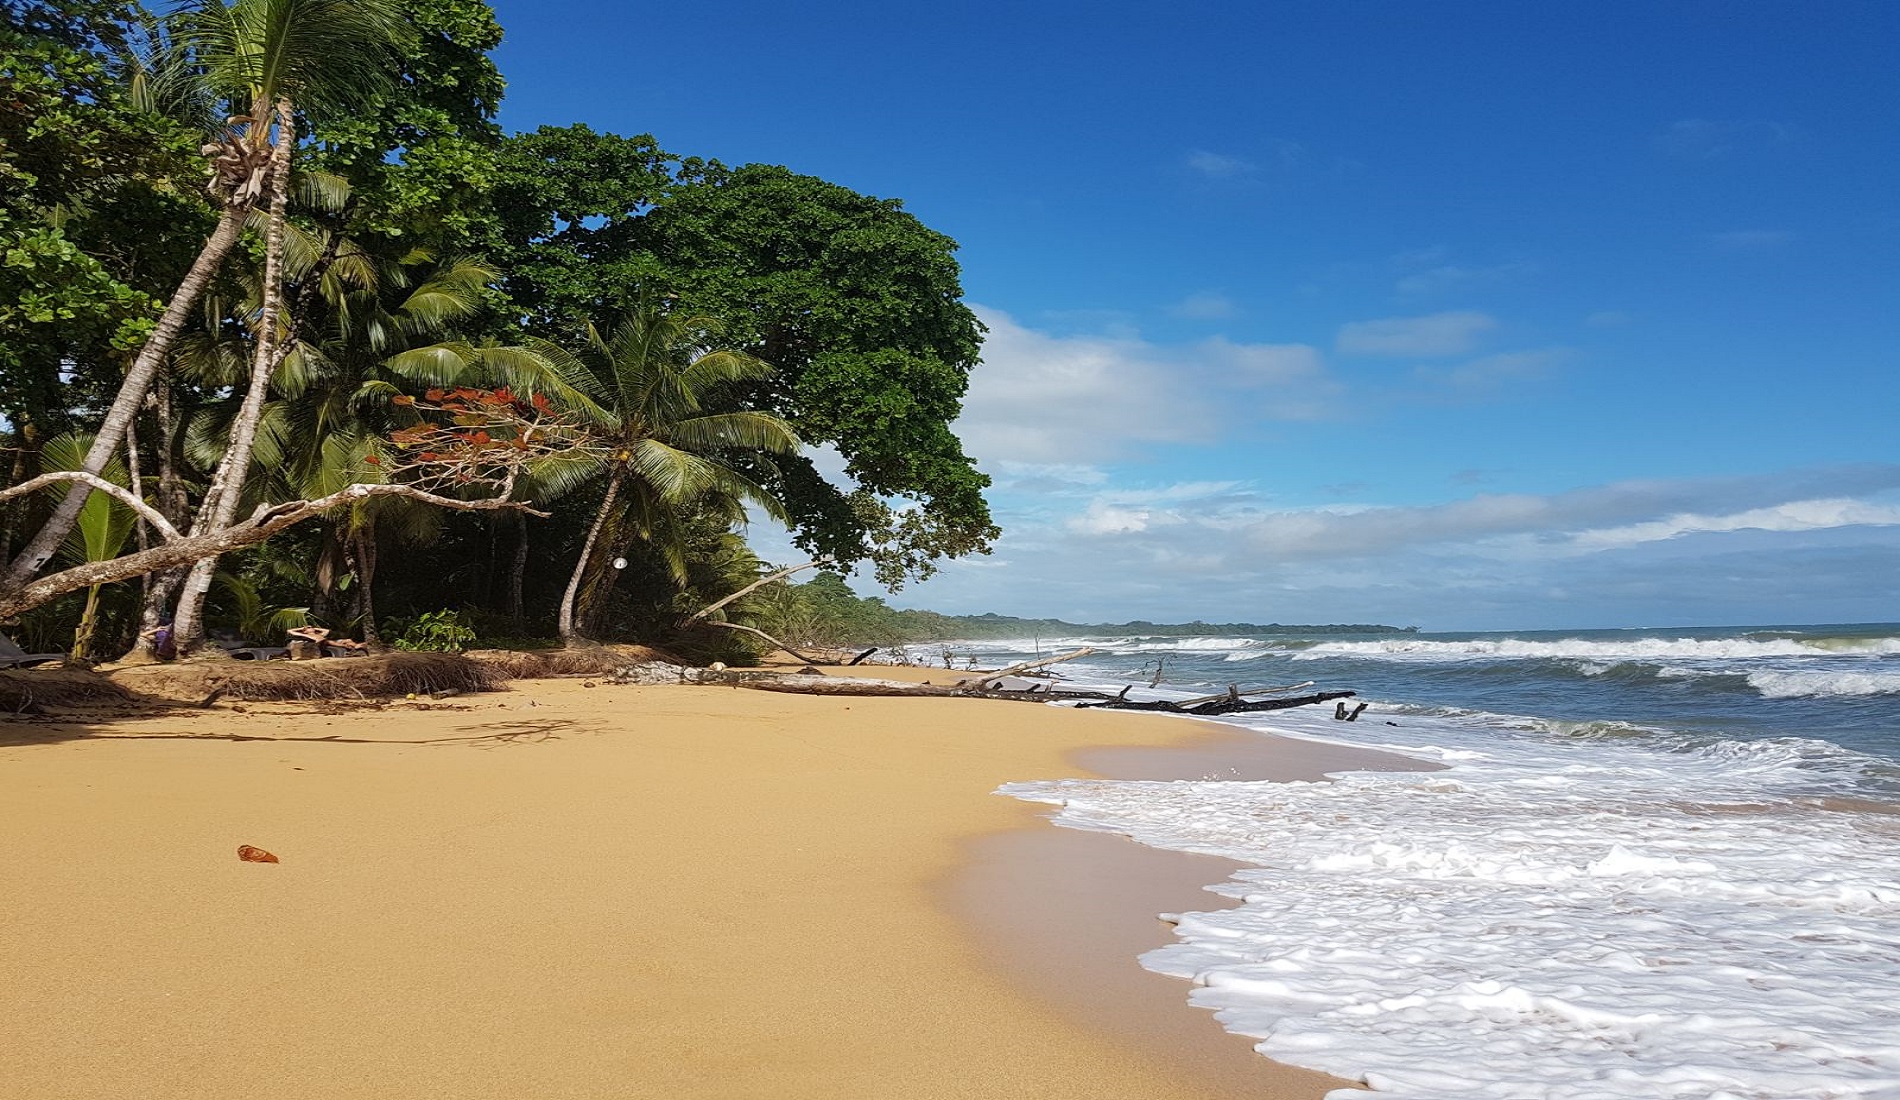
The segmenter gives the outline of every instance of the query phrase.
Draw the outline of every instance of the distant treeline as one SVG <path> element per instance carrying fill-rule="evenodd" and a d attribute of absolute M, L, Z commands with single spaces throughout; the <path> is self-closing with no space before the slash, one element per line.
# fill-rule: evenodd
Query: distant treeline
<path fill-rule="evenodd" d="M 1137 620 L 1116 624 L 1079 624 L 1057 619 L 1030 619 L 986 613 L 973 616 L 938 616 L 956 625 L 960 632 L 952 637 L 976 639 L 1035 636 L 1152 636 L 1163 637 L 1252 636 L 1264 634 L 1384 634 L 1417 632 L 1416 626 L 1401 627 L 1379 624 L 1302 624 L 1210 623 L 1199 621 L 1171 624 Z"/>
<path fill-rule="evenodd" d="M 806 584 L 773 584 L 745 602 L 744 615 L 778 638 L 793 644 L 886 645 L 947 640 L 975 640 L 1012 638 L 1145 635 L 1167 637 L 1344 634 L 1389 634 L 1415 632 L 1417 628 L 1372 624 L 1303 625 L 1199 622 L 1163 624 L 1140 620 L 1116 624 L 1084 624 L 1055 619 L 1033 619 L 989 613 L 970 616 L 946 615 L 931 611 L 892 608 L 880 597 L 858 597 L 839 576 L 823 574 Z"/>

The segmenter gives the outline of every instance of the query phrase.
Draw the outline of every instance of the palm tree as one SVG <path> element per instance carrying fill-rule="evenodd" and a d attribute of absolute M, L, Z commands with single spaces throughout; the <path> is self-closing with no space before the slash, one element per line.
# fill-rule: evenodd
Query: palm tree
<path fill-rule="evenodd" d="M 104 493 L 94 493 L 85 501 L 75 526 L 62 548 L 64 555 L 77 562 L 109 561 L 120 554 L 131 535 L 135 522 L 133 511 Z M 80 470 L 93 440 L 83 433 L 67 433 L 48 441 L 42 451 L 42 463 L 49 470 Z M 93 657 L 94 639 L 98 625 L 102 585 L 96 584 L 89 587 L 80 621 L 74 633 L 72 656 L 78 660 Z M 126 485 L 129 479 L 126 466 L 113 460 L 103 469 L 102 476 L 115 484 Z"/>
<path fill-rule="evenodd" d="M 209 192 L 220 209 L 220 219 L 134 361 L 84 459 L 82 470 L 98 475 L 115 454 L 187 320 L 260 202 L 269 206 L 266 288 L 258 351 L 260 370 L 267 373 L 277 305 L 272 285 L 277 283 L 295 112 L 353 105 L 390 81 L 391 50 L 409 30 L 393 0 L 232 0 L 190 0 L 174 13 L 154 66 L 168 102 L 230 106 L 219 135 L 202 148 L 214 167 Z M 74 527 L 90 490 L 75 484 L 7 570 L 6 584 L 23 584 L 39 570 Z M 240 472 L 248 465 L 248 441 L 233 435 L 233 449 L 246 452 L 231 468 Z M 220 503 L 234 480 L 242 482 L 242 472 L 213 483 Z"/>
<path fill-rule="evenodd" d="M 236 517 L 272 376 L 281 361 L 283 264 L 297 106 L 328 106 L 387 84 L 392 59 L 388 55 L 408 27 L 392 0 L 236 0 L 228 8 L 223 0 L 199 0 L 182 11 L 177 36 L 201 68 L 206 89 L 249 111 L 233 118 L 245 125 L 243 135 L 231 135 L 232 157 L 248 163 L 270 149 L 265 179 L 269 208 L 259 314 L 251 329 L 254 343 L 249 388 L 231 431 L 230 444 L 206 492 L 194 534 L 227 528 Z M 190 652 L 202 637 L 202 607 L 216 571 L 216 558 L 198 561 L 185 582 L 174 627 L 180 652 Z"/>
<path fill-rule="evenodd" d="M 326 495 L 353 483 L 385 481 L 381 438 L 392 428 L 414 421 L 389 403 L 405 387 L 448 386 L 491 373 L 489 358 L 530 354 L 521 349 L 475 345 L 454 338 L 453 327 L 481 310 L 486 288 L 499 277 L 493 269 L 464 258 L 439 262 L 422 250 L 382 263 L 345 237 L 290 226 L 286 267 L 300 287 L 295 315 L 300 337 L 288 344 L 258 420 L 252 456 L 254 471 L 270 471 L 260 486 L 269 499 L 300 499 Z M 365 500 L 331 518 L 317 565 L 315 606 L 320 617 L 335 618 L 337 595 L 351 578 L 367 642 L 376 645 L 373 591 L 379 527 L 410 541 L 427 541 L 440 525 L 437 510 L 404 499 Z M 204 411 L 187 434 L 187 454 L 204 469 L 221 463 L 233 428 L 235 400 Z M 209 386 L 225 385 L 241 366 L 234 361 L 235 339 L 187 339 L 181 362 L 193 377 Z M 180 600 L 179 622 L 193 621 L 188 595 Z"/>
<path fill-rule="evenodd" d="M 783 518 L 782 506 L 765 489 L 736 469 L 735 461 L 796 452 L 799 443 L 790 426 L 776 416 L 756 411 L 711 411 L 728 386 L 767 378 L 771 368 L 753 357 L 731 350 L 706 350 L 717 324 L 708 317 L 672 315 L 651 304 L 640 306 L 607 334 L 590 324 L 586 349 L 576 357 L 545 346 L 540 357 L 552 368 L 551 374 L 515 376 L 520 389 L 544 388 L 587 422 L 605 457 L 587 457 L 564 466 L 557 476 L 569 486 L 605 477 L 606 486 L 559 607 L 559 633 L 570 646 L 583 638 L 576 620 L 576 602 L 609 525 L 626 524 L 636 537 L 663 543 L 669 517 L 687 505 L 747 500 L 776 518 Z"/>

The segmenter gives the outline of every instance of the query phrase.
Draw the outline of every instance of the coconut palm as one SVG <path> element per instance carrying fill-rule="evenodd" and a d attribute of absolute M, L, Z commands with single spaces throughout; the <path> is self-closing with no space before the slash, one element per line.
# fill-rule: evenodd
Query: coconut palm
<path fill-rule="evenodd" d="M 775 518 L 784 518 L 781 504 L 736 467 L 739 461 L 795 452 L 799 443 L 789 424 L 763 412 L 714 410 L 730 386 L 767 378 L 771 368 L 755 358 L 732 350 L 707 350 L 718 325 L 708 317 L 674 315 L 647 303 L 605 334 L 590 324 L 585 349 L 577 356 L 543 345 L 538 357 L 551 371 L 514 370 L 514 381 L 524 390 L 544 389 L 585 422 L 602 448 L 599 458 L 590 452 L 559 468 L 544 480 L 565 482 L 564 488 L 603 479 L 607 482 L 560 605 L 559 632 L 570 645 L 582 640 L 576 617 L 577 599 L 590 572 L 602 566 L 603 533 L 616 525 L 647 541 L 663 537 L 669 516 L 687 505 L 747 500 Z"/>
<path fill-rule="evenodd" d="M 281 361 L 283 267 L 296 110 L 337 103 L 340 78 L 352 80 L 342 97 L 357 101 L 365 91 L 387 84 L 392 66 L 390 52 L 408 27 L 392 0 L 233 0 L 198 0 L 181 11 L 176 33 L 187 57 L 195 61 L 208 91 L 249 112 L 231 117 L 245 129 L 231 133 L 218 162 L 252 163 L 269 150 L 263 184 L 269 208 L 259 314 L 251 328 L 254 348 L 248 390 L 231 431 L 230 444 L 206 492 L 194 534 L 227 528 L 236 517 L 272 375 Z M 215 557 L 196 563 L 183 586 L 174 632 L 181 651 L 189 652 L 202 637 L 202 606 L 216 571 Z"/>
<path fill-rule="evenodd" d="M 76 562 L 109 561 L 121 553 L 133 530 L 136 518 L 132 510 L 104 493 L 94 493 L 84 501 L 76 524 L 62 547 L 63 555 Z M 67 433 L 48 441 L 41 453 L 43 466 L 49 470 L 76 470 L 81 468 L 93 442 L 89 434 Z M 83 611 L 73 639 L 72 656 L 80 660 L 92 657 L 99 616 L 102 585 L 96 584 L 88 588 Z M 102 470 L 102 476 L 116 485 L 127 485 L 129 478 L 123 463 L 112 461 Z"/>
<path fill-rule="evenodd" d="M 476 345 L 455 339 L 454 326 L 479 312 L 486 287 L 498 277 L 494 270 L 464 258 L 438 262 L 419 249 L 397 260 L 379 262 L 349 240 L 291 226 L 286 267 L 299 286 L 299 338 L 288 346 L 259 419 L 252 456 L 254 472 L 269 471 L 257 486 L 266 498 L 300 499 L 326 495 L 352 483 L 384 481 L 382 436 L 414 419 L 388 401 L 408 387 L 447 386 L 490 373 L 490 356 L 532 354 L 520 349 Z M 379 527 L 409 542 L 427 541 L 441 525 L 436 509 L 394 497 L 362 501 L 331 517 L 315 571 L 317 613 L 333 619 L 339 592 L 352 581 L 366 640 L 376 645 L 373 588 Z M 181 364 L 194 379 L 210 386 L 226 385 L 243 368 L 233 351 L 239 340 L 204 335 L 185 341 Z M 221 462 L 238 408 L 235 399 L 201 412 L 187 434 L 186 454 L 205 469 Z M 190 618 L 181 599 L 180 620 Z"/>
<path fill-rule="evenodd" d="M 212 162 L 211 193 L 221 217 L 133 363 L 82 463 L 85 472 L 100 474 L 115 454 L 189 316 L 259 205 L 269 206 L 264 310 L 266 323 L 276 318 L 283 217 L 296 110 L 319 111 L 359 103 L 390 80 L 392 48 L 409 30 L 394 0 L 232 0 L 190 0 L 173 13 L 152 68 L 165 93 L 150 100 L 228 107 L 221 131 L 202 150 Z M 11 564 L 5 581 L 19 585 L 34 576 L 72 529 L 90 490 L 75 485 L 54 510 L 43 528 Z M 231 467 L 238 474 L 213 482 L 214 497 L 236 499 L 229 482 L 241 482 L 248 459 L 248 438 L 233 437 L 233 449 L 245 452 Z M 258 364 L 265 372 L 275 350 L 265 346 L 276 325 L 260 324 Z"/>

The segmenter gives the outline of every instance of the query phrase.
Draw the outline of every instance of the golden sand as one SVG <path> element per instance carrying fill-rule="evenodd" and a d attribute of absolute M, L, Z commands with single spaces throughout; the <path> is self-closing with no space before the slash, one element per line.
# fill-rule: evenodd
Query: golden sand
<path fill-rule="evenodd" d="M 1084 745 L 1135 746 L 1206 740 L 1202 724 L 987 701 L 813 698 L 709 687 L 618 687 L 566 680 L 521 682 L 513 692 L 323 713 L 304 705 L 248 704 L 75 726 L 0 721 L 0 1095 L 25 1098 L 822 1097 L 1200 1097 L 1237 1095 L 1231 1082 L 1066 1008 L 1019 975 L 994 915 L 1009 883 L 960 887 L 981 837 L 1025 826 L 1053 833 L 1023 804 L 990 793 L 1003 782 L 1080 774 L 1064 755 Z M 1244 1060 L 1245 1096 L 1313 1098 L 1341 1082 L 1260 1060 L 1198 1011 L 1158 1004 Z M 990 897 L 988 924 L 945 896 Z M 277 865 L 239 861 L 243 843 L 278 854 Z M 1033 980 L 1087 989 L 1087 973 L 1032 976 Z"/>

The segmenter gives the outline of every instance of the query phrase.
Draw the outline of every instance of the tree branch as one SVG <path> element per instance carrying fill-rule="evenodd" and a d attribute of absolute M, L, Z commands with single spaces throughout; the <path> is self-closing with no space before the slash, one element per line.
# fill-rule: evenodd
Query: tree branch
<path fill-rule="evenodd" d="M 681 630 L 687 628 L 722 608 L 740 599 L 761 587 L 805 569 L 831 564 L 829 558 L 820 558 L 775 572 L 706 607 L 685 620 L 680 625 Z"/>
<path fill-rule="evenodd" d="M 0 590 L 0 620 L 11 618 L 69 592 L 99 584 L 111 583 L 188 564 L 262 542 L 283 530 L 326 511 L 372 497 L 401 496 L 453 510 L 470 511 L 514 510 L 544 518 L 550 514 L 530 507 L 530 503 L 499 498 L 464 500 L 441 496 L 403 484 L 355 484 L 316 500 L 289 502 L 260 509 L 249 518 L 229 527 L 198 535 L 178 536 L 168 523 L 164 526 L 174 537 L 161 546 L 101 562 L 88 563 L 35 579 L 24 585 Z"/>
<path fill-rule="evenodd" d="M 180 534 L 167 518 L 125 487 L 117 485 L 99 476 L 82 471 L 56 471 L 43 474 L 14 486 L 0 491 L 0 502 L 63 481 L 78 482 L 111 496 L 134 511 L 157 529 L 168 541 L 180 538 Z"/>

